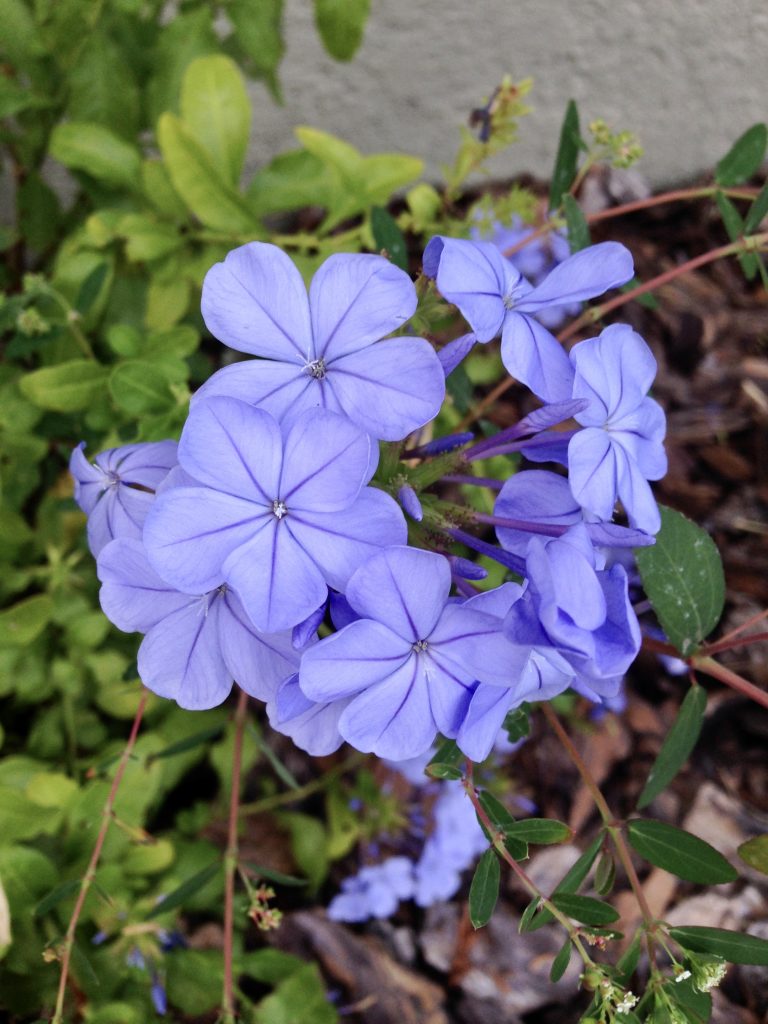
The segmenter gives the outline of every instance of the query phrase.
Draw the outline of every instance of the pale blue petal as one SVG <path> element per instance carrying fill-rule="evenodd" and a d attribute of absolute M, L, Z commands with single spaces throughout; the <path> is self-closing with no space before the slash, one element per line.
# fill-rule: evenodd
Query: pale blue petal
<path fill-rule="evenodd" d="M 364 348 L 400 327 L 414 314 L 417 304 L 415 288 L 408 275 L 383 257 L 369 254 L 334 254 L 325 261 L 315 274 L 310 287 L 310 306 L 317 358 L 323 357 L 327 361 Z"/>
<path fill-rule="evenodd" d="M 123 484 L 148 488 L 154 490 L 160 485 L 168 473 L 177 463 L 177 442 L 169 439 L 164 441 L 142 443 L 115 450 L 115 455 L 119 457 L 117 470 Z"/>
<path fill-rule="evenodd" d="M 299 657 L 292 644 L 290 631 L 267 633 L 259 631 L 250 621 L 235 591 L 227 589 L 220 598 L 222 605 L 219 617 L 219 637 L 224 659 L 230 672 L 241 688 L 254 697 L 265 702 L 273 699 L 282 683 L 298 671 Z"/>
<path fill-rule="evenodd" d="M 550 272 L 543 282 L 531 291 L 517 307 L 521 312 L 534 313 L 549 306 L 566 304 L 585 300 L 600 295 L 609 289 L 619 287 L 631 279 L 634 272 L 632 255 L 626 247 L 617 242 L 603 242 L 584 249 L 567 258 Z"/>
<path fill-rule="evenodd" d="M 626 512 L 631 526 L 655 535 L 661 528 L 661 521 L 659 509 L 650 486 L 634 460 L 622 452 L 622 457 L 617 457 L 618 479 L 618 495 Z"/>
<path fill-rule="evenodd" d="M 288 361 L 299 359 L 309 362 L 313 357 L 308 297 L 301 275 L 289 257 L 279 248 L 268 243 L 252 242 L 230 252 L 223 263 L 217 263 L 208 271 L 203 284 L 201 308 L 206 325 L 213 335 L 231 348 L 259 356 Z"/>
<path fill-rule="evenodd" d="M 540 398 L 547 403 L 557 403 L 566 401 L 571 398 L 573 379 L 573 369 L 567 355 L 561 345 L 548 330 L 531 317 L 514 311 L 507 315 L 503 326 L 501 350 L 503 364 L 511 375 L 528 387 Z"/>
<path fill-rule="evenodd" d="M 456 305 L 474 332 L 479 342 L 489 342 L 500 332 L 506 311 L 504 299 L 520 281 L 520 274 L 499 252 L 493 244 L 436 236 L 428 244 L 424 253 L 424 271 L 427 276 L 435 278 L 439 290 L 446 300 Z"/>
<path fill-rule="evenodd" d="M 640 335 L 624 324 L 616 324 L 605 329 L 599 337 L 585 340 L 574 346 L 569 356 L 575 370 L 573 393 L 575 398 L 583 398 L 589 401 L 589 407 L 574 417 L 585 426 L 601 426 L 609 421 L 612 426 L 620 423 L 623 417 L 632 414 L 643 401 L 656 375 L 657 365 L 650 349 Z"/>
<path fill-rule="evenodd" d="M 564 612 L 580 630 L 596 630 L 605 622 L 606 608 L 603 592 L 594 568 L 594 553 L 584 525 L 571 528 L 561 539 L 543 542 L 537 537 L 530 542 L 526 563 L 528 570 L 542 601 L 539 613 L 545 628 L 552 630 L 552 617 Z"/>
<path fill-rule="evenodd" d="M 135 539 L 117 539 L 107 544 L 98 557 L 97 566 L 98 577 L 102 584 L 99 597 L 102 609 L 111 622 L 125 632 L 146 632 L 168 615 L 197 599 L 182 593 L 163 581 L 149 564 L 143 544 Z"/>
<path fill-rule="evenodd" d="M 155 494 L 113 483 L 104 491 L 87 520 L 87 534 L 89 546 L 95 558 L 110 541 L 118 538 L 141 539 L 143 525 L 155 501 Z"/>
<path fill-rule="evenodd" d="M 304 371 L 301 361 L 293 362 L 280 362 L 262 359 L 241 361 L 218 370 L 192 397 L 192 408 L 201 400 L 219 396 L 234 398 L 258 407 L 282 422 L 287 414 L 321 405 L 320 383 Z"/>
<path fill-rule="evenodd" d="M 328 366 L 327 380 L 345 414 L 374 437 L 386 440 L 400 440 L 434 418 L 440 410 L 445 394 L 445 380 L 440 361 L 429 343 L 419 338 L 401 337 L 388 340 L 334 360 Z"/>
<path fill-rule="evenodd" d="M 274 418 L 265 412 L 237 399 L 214 397 L 198 403 L 191 409 L 179 445 L 179 462 L 186 471 L 208 487 L 267 506 L 277 497 L 280 477 L 282 440 L 279 426 Z"/>
<path fill-rule="evenodd" d="M 429 638 L 429 650 L 444 663 L 449 663 L 454 666 L 455 674 L 469 681 L 477 680 L 495 685 L 508 686 L 514 682 L 519 670 L 519 656 L 502 632 L 502 621 L 496 616 L 483 613 L 466 604 L 451 604 L 445 608 L 438 623 Z"/>
<path fill-rule="evenodd" d="M 456 741 L 460 750 L 474 762 L 481 762 L 490 754 L 508 711 L 515 705 L 521 702 L 523 698 L 517 699 L 515 690 L 481 683 L 475 690 L 465 717 L 456 737 Z"/>
<path fill-rule="evenodd" d="M 573 496 L 567 479 L 551 472 L 532 470 L 517 473 L 506 482 L 498 494 L 493 513 L 497 517 L 540 524 L 568 527 L 582 521 L 582 508 Z M 524 556 L 532 534 L 527 530 L 496 526 L 496 533 L 500 543 L 506 550 Z"/>
<path fill-rule="evenodd" d="M 344 741 L 338 729 L 338 720 L 349 701 L 341 700 L 328 703 L 313 703 L 302 694 L 298 684 L 298 678 L 294 676 L 281 686 L 276 700 L 267 705 L 267 711 L 272 729 L 291 738 L 296 746 L 313 756 L 325 756 L 334 752 Z"/>
<path fill-rule="evenodd" d="M 356 621 L 312 646 L 302 656 L 299 678 L 302 691 L 313 702 L 326 702 L 349 696 L 389 678 L 401 668 L 413 655 L 411 645 L 381 623 L 365 619 Z"/>
<path fill-rule="evenodd" d="M 443 736 L 450 738 L 455 737 L 466 715 L 474 690 L 474 681 L 464 669 L 449 658 L 442 656 L 439 648 L 431 648 L 426 652 L 417 656 L 423 660 L 431 710 L 437 728 Z"/>
<path fill-rule="evenodd" d="M 597 428 L 588 427 L 573 436 L 568 447 L 569 480 L 573 495 L 584 509 L 606 522 L 612 518 L 617 495 L 618 479 L 617 452 L 607 432 Z"/>
<path fill-rule="evenodd" d="M 450 566 L 446 558 L 437 554 L 410 547 L 391 547 L 371 558 L 350 579 L 345 593 L 349 602 L 361 616 L 378 620 L 409 643 L 425 639 L 432 633 L 445 607 L 451 588 Z"/>
<path fill-rule="evenodd" d="M 452 373 L 472 349 L 477 341 L 475 334 L 470 332 L 444 345 L 437 353 L 444 374 L 446 378 Z"/>
<path fill-rule="evenodd" d="M 88 460 L 84 454 L 85 442 L 81 442 L 72 451 L 69 462 L 69 471 L 74 479 L 74 499 L 85 514 L 90 514 L 108 482 L 103 471 Z"/>

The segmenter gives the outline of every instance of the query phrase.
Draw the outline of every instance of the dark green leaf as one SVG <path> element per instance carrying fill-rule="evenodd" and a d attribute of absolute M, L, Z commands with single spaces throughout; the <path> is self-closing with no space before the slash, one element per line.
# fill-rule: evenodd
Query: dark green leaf
<path fill-rule="evenodd" d="M 324 45 L 329 54 L 337 60 L 342 61 L 351 60 L 361 44 L 365 26 L 370 11 L 370 0 L 314 0 L 315 16 L 316 25 Z"/>
<path fill-rule="evenodd" d="M 745 234 L 752 234 L 759 226 L 768 214 L 768 182 L 762 188 L 750 207 L 747 213 L 744 223 L 744 230 Z"/>
<path fill-rule="evenodd" d="M 566 192 L 563 196 L 563 208 L 565 214 L 569 246 L 572 254 L 591 245 L 590 230 L 586 218 L 577 201 L 571 194 Z"/>
<path fill-rule="evenodd" d="M 620 976 L 624 979 L 624 983 L 628 984 L 631 977 L 637 968 L 640 957 L 642 938 L 642 933 L 638 930 L 629 946 L 617 962 L 616 968 Z"/>
<path fill-rule="evenodd" d="M 277 70 L 284 51 L 282 32 L 283 0 L 260 0 L 255 4 L 250 0 L 229 0 L 227 7 L 227 14 L 235 29 L 233 40 L 238 49 L 246 54 L 249 67 L 245 70 L 251 71 L 265 80 L 276 99 L 280 100 L 280 91 L 277 76 Z"/>
<path fill-rule="evenodd" d="M 224 729 L 224 725 L 220 724 L 200 731 L 166 747 L 156 753 L 147 756 L 147 765 L 155 760 L 174 756 L 180 754 L 219 737 Z"/>
<path fill-rule="evenodd" d="M 613 857 L 610 852 L 604 851 L 598 862 L 595 875 L 595 889 L 599 896 L 605 896 L 609 895 L 613 888 L 615 880 L 615 862 Z"/>
<path fill-rule="evenodd" d="M 673 927 L 669 931 L 671 938 L 684 948 L 693 952 L 712 954 L 720 957 L 732 963 L 749 964 L 768 966 L 768 941 L 754 936 L 724 929 L 698 926 Z"/>
<path fill-rule="evenodd" d="M 337 1010 L 328 999 L 318 968 L 315 964 L 306 963 L 279 983 L 273 992 L 260 1001 L 254 1009 L 252 1019 L 255 1024 L 334 1024 L 339 1020 Z"/>
<path fill-rule="evenodd" d="M 764 834 L 755 837 L 741 844 L 738 848 L 738 855 L 748 865 L 764 874 L 768 875 L 768 834 Z"/>
<path fill-rule="evenodd" d="M 61 212 L 60 205 L 56 194 L 40 176 L 34 172 L 29 172 L 18 187 L 17 204 L 19 215 L 19 229 L 27 244 L 36 250 L 41 251 L 56 241 L 60 230 Z"/>
<path fill-rule="evenodd" d="M 81 285 L 75 303 L 75 308 L 83 317 L 89 312 L 100 294 L 110 270 L 109 263 L 99 263 L 89 273 Z"/>
<path fill-rule="evenodd" d="M 393 264 L 406 271 L 408 270 L 408 257 L 405 239 L 395 220 L 387 210 L 379 206 L 374 206 L 371 211 L 371 228 L 376 248 L 386 252 Z"/>
<path fill-rule="evenodd" d="M 434 778 L 439 779 L 460 780 L 463 776 L 463 772 L 458 766 L 436 762 L 432 762 L 426 769 L 427 774 Z"/>
<path fill-rule="evenodd" d="M 286 874 L 277 870 L 273 869 L 251 862 L 246 862 L 247 866 L 259 876 L 280 885 L 292 887 L 301 887 L 309 884 L 308 879 Z"/>
<path fill-rule="evenodd" d="M 511 744 L 526 737 L 530 734 L 530 705 L 526 702 L 519 707 L 507 713 L 502 728 L 506 731 Z"/>
<path fill-rule="evenodd" d="M 540 904 L 541 900 L 539 896 L 535 896 L 527 906 L 524 911 L 521 917 L 518 929 L 520 933 L 526 932 Z"/>
<path fill-rule="evenodd" d="M 220 872 L 222 867 L 221 862 L 217 860 L 189 878 L 174 890 L 158 902 L 149 912 L 146 917 L 150 919 L 182 906 L 188 898 L 197 892 Z"/>
<path fill-rule="evenodd" d="M 476 929 L 483 927 L 490 920 L 498 898 L 500 879 L 500 867 L 498 857 L 494 849 L 490 847 L 481 857 L 472 880 L 469 896 L 469 908 L 472 925 Z"/>
<path fill-rule="evenodd" d="M 664 741 L 650 772 L 647 780 L 638 800 L 637 807 L 641 809 L 646 806 L 659 795 L 677 774 L 692 752 L 700 734 L 707 705 L 706 691 L 700 686 L 693 686 L 686 695 L 676 719 Z"/>
<path fill-rule="evenodd" d="M 575 893 L 586 878 L 600 851 L 604 835 L 600 833 L 580 856 L 555 889 L 553 895 Z M 555 919 L 549 911 L 545 908 L 532 920 L 528 930 L 534 931 Z"/>
<path fill-rule="evenodd" d="M 35 918 L 43 917 L 59 903 L 79 890 L 82 883 L 80 879 L 70 879 L 57 886 L 52 890 L 38 903 L 34 909 L 33 914 Z"/>
<path fill-rule="evenodd" d="M 619 913 L 610 905 L 602 901 L 589 897 L 567 893 L 555 893 L 552 897 L 552 902 L 561 912 L 583 924 L 594 925 L 609 924 L 619 919 Z"/>
<path fill-rule="evenodd" d="M 727 234 L 732 241 L 740 239 L 744 234 L 744 222 L 738 210 L 731 200 L 719 191 L 715 197 L 716 203 L 720 211 Z M 738 254 L 738 260 L 747 280 L 752 281 L 758 272 L 758 255 L 753 252 L 743 252 Z"/>
<path fill-rule="evenodd" d="M 718 551 L 710 536 L 679 512 L 660 505 L 662 527 L 653 546 L 635 550 L 636 559 L 646 593 L 670 642 L 686 657 L 693 653 L 718 622 L 724 605 L 725 589 L 722 562 Z"/>
<path fill-rule="evenodd" d="M 559 208 L 562 202 L 563 193 L 568 192 L 576 176 L 578 165 L 578 157 L 581 145 L 578 108 L 574 100 L 570 100 L 567 107 L 561 130 L 559 145 L 552 177 L 549 198 L 549 209 L 554 210 Z"/>
<path fill-rule="evenodd" d="M 527 844 L 520 838 L 510 835 L 511 830 L 515 827 L 516 823 L 513 817 L 500 801 L 487 791 L 483 791 L 478 794 L 479 802 L 486 813 L 494 828 L 504 836 L 504 845 L 511 856 L 518 861 L 527 859 L 528 855 Z M 480 821 L 481 826 L 488 837 L 490 842 L 493 838 Z"/>
<path fill-rule="evenodd" d="M 551 983 L 557 983 L 562 977 L 567 969 L 570 962 L 572 949 L 570 937 L 568 937 L 553 961 L 549 975 Z"/>
<path fill-rule="evenodd" d="M 436 763 L 457 765 L 464 760 L 464 755 L 457 745 L 455 741 L 451 739 L 447 739 L 442 742 L 432 758 L 431 763 Z"/>
<path fill-rule="evenodd" d="M 764 158 L 768 139 L 768 131 L 764 123 L 757 123 L 750 128 L 737 140 L 729 151 L 718 163 L 715 170 L 715 180 L 718 185 L 728 187 L 739 185 L 751 177 L 759 168 Z"/>
<path fill-rule="evenodd" d="M 535 845 L 548 845 L 566 842 L 572 837 L 572 831 L 567 825 L 557 820 L 538 818 L 530 818 L 513 822 L 509 827 L 504 829 L 506 835 Z"/>
<path fill-rule="evenodd" d="M 663 822 L 651 819 L 636 819 L 627 823 L 628 840 L 635 851 L 656 866 L 660 867 L 685 880 L 705 884 L 718 884 L 733 881 L 738 877 L 736 870 L 717 850 L 699 838 L 681 829 Z"/>
<path fill-rule="evenodd" d="M 83 951 L 80 945 L 76 941 L 72 948 L 72 963 L 73 971 L 76 975 L 82 986 L 91 988 L 100 986 L 101 982 L 90 961 Z"/>

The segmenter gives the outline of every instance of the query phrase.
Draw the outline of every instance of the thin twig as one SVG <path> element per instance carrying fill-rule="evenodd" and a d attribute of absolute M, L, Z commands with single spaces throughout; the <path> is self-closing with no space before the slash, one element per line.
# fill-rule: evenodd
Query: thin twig
<path fill-rule="evenodd" d="M 72 913 L 63 945 L 60 977 L 54 1014 L 52 1024 L 62 1024 L 67 982 L 76 929 L 86 898 L 94 879 L 103 846 L 113 815 L 115 801 L 120 784 L 134 747 L 149 695 L 147 690 L 142 691 L 126 745 L 119 760 L 106 802 L 102 811 L 102 821 L 86 872 L 82 879 L 76 903 Z"/>
<path fill-rule="evenodd" d="M 267 812 L 292 803 L 302 800 L 311 795 L 326 788 L 336 778 L 352 768 L 356 767 L 365 760 L 367 755 L 355 752 L 339 764 L 330 769 L 319 777 L 296 789 L 272 795 L 253 802 L 241 805 L 239 809 L 239 815 L 254 815 Z"/>
<path fill-rule="evenodd" d="M 234 976 L 233 965 L 234 908 L 235 874 L 237 869 L 239 852 L 238 839 L 238 826 L 243 738 L 247 715 L 248 694 L 242 689 L 239 694 L 235 715 L 235 730 L 234 734 L 231 787 L 228 822 L 228 839 L 225 857 L 225 891 L 224 914 L 222 1019 L 223 1024 L 235 1024 Z"/>

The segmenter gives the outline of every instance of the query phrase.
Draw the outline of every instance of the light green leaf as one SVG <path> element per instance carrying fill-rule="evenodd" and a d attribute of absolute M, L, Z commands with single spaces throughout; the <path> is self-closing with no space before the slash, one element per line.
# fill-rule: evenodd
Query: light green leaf
<path fill-rule="evenodd" d="M 132 213 L 122 217 L 117 226 L 117 233 L 126 240 L 126 255 L 129 261 L 134 262 L 151 261 L 165 256 L 179 248 L 184 243 L 176 227 L 145 214 Z"/>
<path fill-rule="evenodd" d="M 768 129 L 764 123 L 756 123 L 739 137 L 728 152 L 718 163 L 715 170 L 715 180 L 718 185 L 725 187 L 732 187 L 741 184 L 750 178 L 759 168 L 764 158 L 768 141 Z"/>
<path fill-rule="evenodd" d="M 742 861 L 764 874 L 768 875 L 768 834 L 764 834 L 756 836 L 740 845 L 737 852 Z"/>
<path fill-rule="evenodd" d="M 674 724 L 665 739 L 638 800 L 637 807 L 641 809 L 646 806 L 662 792 L 668 784 L 677 774 L 693 750 L 700 734 L 706 709 L 707 699 L 706 691 L 700 686 L 693 686 L 686 695 Z"/>
<path fill-rule="evenodd" d="M 277 69 L 284 52 L 282 32 L 283 0 L 260 0 L 255 4 L 250 0 L 229 0 L 227 14 L 235 29 L 234 41 L 239 50 L 245 53 L 249 67 L 257 77 L 264 79 L 276 99 L 280 100 L 280 92 L 277 77 Z"/>
<path fill-rule="evenodd" d="M 170 388 L 167 377 L 163 374 L 161 365 L 147 360 L 129 360 L 118 364 L 111 373 L 108 384 L 110 393 L 118 406 L 133 415 L 160 413 L 167 411 L 176 404 L 176 399 Z"/>
<path fill-rule="evenodd" d="M 646 593 L 670 642 L 685 656 L 690 656 L 719 621 L 725 598 L 725 586 L 721 557 L 712 539 L 689 519 L 673 510 L 660 505 L 662 525 L 654 546 L 635 550 L 636 559 Z"/>
<path fill-rule="evenodd" d="M 139 126 L 139 90 L 130 62 L 121 48 L 104 32 L 97 30 L 87 38 L 68 77 L 68 96 L 66 112 L 68 119 L 75 122 L 91 122 L 101 124 L 126 139 L 134 140 Z"/>
<path fill-rule="evenodd" d="M 627 822 L 627 837 L 634 850 L 653 864 L 685 880 L 705 884 L 718 884 L 736 880 L 739 874 L 719 852 L 706 842 L 684 830 L 654 819 L 636 819 Z"/>
<path fill-rule="evenodd" d="M 42 807 L 30 802 L 24 794 L 16 790 L 0 788 L 0 820 L 2 824 L 0 831 L 0 845 L 10 845 L 21 840 L 30 839 L 42 833 L 50 834 L 57 831 L 61 820 L 61 814 L 46 807 Z"/>
<path fill-rule="evenodd" d="M 669 931 L 670 937 L 684 948 L 693 952 L 709 954 L 721 957 L 732 963 L 768 966 L 768 941 L 754 936 L 724 929 L 698 926 L 672 927 Z"/>
<path fill-rule="evenodd" d="M 146 876 L 159 873 L 166 870 L 173 863 L 175 856 L 174 846 L 168 839 L 162 838 L 153 842 L 132 846 L 127 852 L 122 864 L 125 871 L 128 875 Z"/>
<path fill-rule="evenodd" d="M 255 1024 L 335 1024 L 338 1020 L 338 1014 L 332 1003 L 328 999 L 318 969 L 315 964 L 304 964 L 277 985 L 276 990 L 259 1002 L 252 1013 Z"/>
<path fill-rule="evenodd" d="M 316 889 L 326 877 L 329 869 L 329 861 L 327 849 L 328 842 L 325 828 L 319 820 L 309 815 L 291 812 L 280 815 L 279 821 L 289 828 L 291 835 L 293 856 L 296 864 L 309 881 L 311 886 Z"/>
<path fill-rule="evenodd" d="M 239 234 L 261 235 L 261 231 L 256 219 L 243 200 L 220 175 L 206 152 L 177 117 L 169 112 L 160 117 L 157 132 L 160 149 L 175 190 L 201 222 L 212 229 Z"/>
<path fill-rule="evenodd" d="M 370 10 L 370 0 L 314 0 L 315 19 L 319 34 L 328 53 L 338 61 L 348 61 L 352 59 L 362 42 L 365 26 Z"/>
<path fill-rule="evenodd" d="M 419 158 L 403 154 L 386 153 L 363 157 L 361 171 L 367 198 L 370 204 L 385 203 L 390 200 L 393 194 L 421 176 L 424 169 L 424 162 Z"/>
<path fill-rule="evenodd" d="M 493 848 L 489 848 L 481 857 L 472 880 L 469 895 L 469 908 L 471 923 L 475 929 L 481 928 L 490 920 L 498 898 L 500 879 L 500 868 L 498 856 Z"/>
<path fill-rule="evenodd" d="M 168 281 L 155 277 L 151 280 L 147 293 L 147 300 L 144 323 L 148 329 L 160 331 L 169 329 L 175 326 L 188 309 L 190 300 L 190 285 L 188 281 L 181 277 Z"/>
<path fill-rule="evenodd" d="M 153 906 L 146 916 L 150 919 L 183 906 L 189 897 L 195 894 L 217 875 L 222 871 L 222 863 L 217 860 L 187 879 L 170 893 Z"/>
<path fill-rule="evenodd" d="M 246 198 L 254 213 L 260 216 L 270 213 L 292 210 L 308 206 L 319 206 L 327 208 L 332 200 L 334 188 L 334 179 L 327 165 L 318 157 L 304 148 L 280 154 L 255 174 L 247 189 Z"/>
<path fill-rule="evenodd" d="M 170 1004 L 180 1010 L 186 1015 L 198 1017 L 211 1011 L 218 1005 L 221 992 L 223 972 L 221 950 L 202 950 L 180 949 L 167 958 L 167 993 Z"/>
<path fill-rule="evenodd" d="M 50 620 L 53 609 L 51 598 L 47 595 L 40 594 L 27 598 L 0 612 L 0 647 L 13 646 L 28 646 L 39 636 Z"/>
<path fill-rule="evenodd" d="M 93 361 L 83 359 L 70 361 L 33 371 L 20 380 L 19 386 L 23 394 L 39 408 L 60 412 L 71 412 L 83 410 L 102 392 L 106 381 L 107 368 Z"/>
<path fill-rule="evenodd" d="M 147 103 L 150 124 L 155 124 L 162 113 L 177 110 L 184 73 L 191 62 L 197 57 L 220 52 L 220 44 L 213 27 L 210 5 L 204 4 L 196 8 L 177 15 L 164 26 L 157 37 L 153 55 L 154 75 L 147 88 Z"/>
<path fill-rule="evenodd" d="M 109 186 L 132 189 L 139 187 L 141 160 L 139 150 L 102 125 L 84 122 L 67 122 L 56 126 L 51 136 L 49 154 L 70 169 L 83 171 Z"/>
<path fill-rule="evenodd" d="M 188 67 L 183 78 L 181 96 L 181 115 L 185 126 L 191 135 L 202 147 L 225 182 L 236 188 L 241 175 L 250 132 L 252 112 L 243 77 L 234 61 L 223 55 L 197 57 Z"/>

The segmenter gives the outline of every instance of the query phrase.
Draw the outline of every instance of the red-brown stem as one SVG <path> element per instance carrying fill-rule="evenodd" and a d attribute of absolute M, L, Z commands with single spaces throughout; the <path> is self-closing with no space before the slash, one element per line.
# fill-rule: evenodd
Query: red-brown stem
<path fill-rule="evenodd" d="M 681 657 L 680 653 L 671 645 L 648 637 L 643 637 L 643 648 L 656 653 L 672 656 L 684 661 L 694 670 L 703 672 L 717 679 L 743 695 L 768 708 L 768 693 L 719 663 L 709 656 L 709 648 L 704 648 L 705 653 L 693 656 L 686 659 Z"/>
<path fill-rule="evenodd" d="M 86 899 L 94 879 L 104 842 L 112 819 L 114 806 L 118 790 L 134 747 L 148 699 L 148 691 L 142 691 L 126 745 L 120 757 L 105 805 L 102 811 L 102 821 L 85 875 L 83 877 L 64 941 L 60 976 L 55 1009 L 52 1024 L 62 1024 L 65 995 L 76 928 Z"/>
<path fill-rule="evenodd" d="M 723 638 L 711 644 L 706 645 L 706 653 L 710 655 L 746 646 L 748 646 L 753 643 L 768 641 L 768 632 L 750 634 L 746 636 L 733 636 L 730 638 Z"/>
<path fill-rule="evenodd" d="M 224 906 L 223 969 L 222 1024 L 235 1024 L 235 1014 L 233 955 L 235 875 L 237 867 L 239 849 L 238 844 L 238 826 L 243 737 L 246 720 L 248 696 L 242 689 L 239 694 L 235 715 L 235 728 L 233 744 L 232 774 L 228 824 L 228 838 L 225 856 L 225 899 Z"/>
<path fill-rule="evenodd" d="M 757 623 L 768 617 L 768 608 L 750 617 L 732 630 L 722 636 L 721 640 L 728 640 L 736 636 Z"/>

